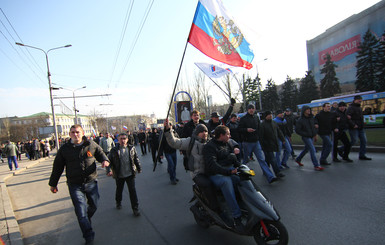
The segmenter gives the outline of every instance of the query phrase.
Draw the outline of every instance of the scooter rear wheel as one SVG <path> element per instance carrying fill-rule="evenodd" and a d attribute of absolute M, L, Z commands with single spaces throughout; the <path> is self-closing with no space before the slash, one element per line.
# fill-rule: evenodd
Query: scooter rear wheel
<path fill-rule="evenodd" d="M 197 224 L 201 227 L 206 229 L 209 228 L 210 224 L 210 222 L 206 219 L 203 217 L 205 216 L 203 208 L 199 203 L 195 203 L 190 209 L 192 212 L 194 216 L 194 218 Z"/>
<path fill-rule="evenodd" d="M 279 221 L 263 220 L 263 222 L 259 222 L 256 226 L 254 230 L 254 239 L 258 245 L 287 245 L 288 243 L 288 233 L 284 225 Z"/>

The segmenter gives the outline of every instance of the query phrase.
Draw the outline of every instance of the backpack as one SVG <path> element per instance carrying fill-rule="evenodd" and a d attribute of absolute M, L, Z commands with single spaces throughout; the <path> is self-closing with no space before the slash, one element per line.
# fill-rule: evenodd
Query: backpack
<path fill-rule="evenodd" d="M 194 171 L 194 159 L 195 158 L 191 157 L 191 152 L 195 142 L 195 137 L 191 137 L 190 140 L 188 148 L 185 155 L 184 154 L 183 163 L 184 167 L 186 171 Z"/>

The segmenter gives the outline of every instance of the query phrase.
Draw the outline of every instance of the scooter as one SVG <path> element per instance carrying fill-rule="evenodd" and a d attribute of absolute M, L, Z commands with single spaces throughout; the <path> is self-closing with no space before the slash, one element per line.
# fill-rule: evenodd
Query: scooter
<path fill-rule="evenodd" d="M 217 197 L 222 211 L 224 211 L 225 216 L 210 209 L 206 198 L 199 189 L 199 188 L 195 183 L 193 186 L 193 190 L 194 196 L 189 203 L 194 202 L 190 209 L 192 211 L 195 220 L 198 225 L 204 228 L 208 228 L 212 225 L 217 225 L 225 229 L 241 235 L 253 236 L 256 243 L 261 245 L 265 244 L 288 245 L 288 233 L 285 227 L 280 221 L 280 216 L 271 203 L 262 193 L 251 177 L 255 175 L 254 171 L 245 165 L 242 165 L 236 169 L 241 181 L 237 187 L 239 195 L 238 194 L 237 200 L 242 213 L 242 223 L 244 226 L 244 231 L 241 232 L 234 227 L 233 222 L 228 221 L 233 219 L 230 216 L 230 211 L 222 194 L 218 193 Z"/>

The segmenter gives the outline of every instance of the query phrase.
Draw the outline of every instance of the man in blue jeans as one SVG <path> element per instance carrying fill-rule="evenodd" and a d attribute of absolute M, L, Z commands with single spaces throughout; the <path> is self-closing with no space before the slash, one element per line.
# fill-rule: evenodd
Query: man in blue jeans
<path fill-rule="evenodd" d="M 350 126 L 349 132 L 351 140 L 351 146 L 353 146 L 357 141 L 358 138 L 360 141 L 359 159 L 362 160 L 371 160 L 371 158 L 367 157 L 366 154 L 366 147 L 367 141 L 366 134 L 364 130 L 364 126 L 363 113 L 361 108 L 362 98 L 359 94 L 354 97 L 353 103 L 350 104 L 348 108 L 346 113 L 349 120 L 351 120 L 352 124 Z"/>
<path fill-rule="evenodd" d="M 323 142 L 321 155 L 320 158 L 320 164 L 323 165 L 329 165 L 332 164 L 328 162 L 327 159 L 331 152 L 333 147 L 331 139 L 331 133 L 336 130 L 335 129 L 336 114 L 335 113 L 331 113 L 331 107 L 330 103 L 324 103 L 322 109 L 315 117 L 315 127 L 318 129 L 318 133 L 322 139 Z"/>
<path fill-rule="evenodd" d="M 309 152 L 310 152 L 312 162 L 314 166 L 314 170 L 319 171 L 325 170 L 320 165 L 317 160 L 315 148 L 313 143 L 313 139 L 316 140 L 317 135 L 317 131 L 315 127 L 315 120 L 311 112 L 311 108 L 307 106 L 303 106 L 301 112 L 301 116 L 296 123 L 295 132 L 301 136 L 305 146 L 304 150 L 298 155 L 295 161 L 300 167 L 304 166 L 301 161 L 304 156 Z"/>
<path fill-rule="evenodd" d="M 237 171 L 236 167 L 240 165 L 236 158 L 235 154 L 239 154 L 239 148 L 234 148 L 229 144 L 230 132 L 226 126 L 220 125 L 214 129 L 214 138 L 207 143 L 203 148 L 203 155 L 206 173 L 214 185 L 221 190 L 224 197 L 231 211 L 235 227 L 240 232 L 244 232 L 244 227 L 241 218 L 241 211 L 237 202 L 234 188 L 240 181 L 239 177 L 236 175 Z"/>
<path fill-rule="evenodd" d="M 259 129 L 260 121 L 259 117 L 255 113 L 255 109 L 254 105 L 250 104 L 247 107 L 247 114 L 241 118 L 238 128 L 241 135 L 242 135 L 243 141 L 242 145 L 244 150 L 244 155 L 243 164 L 246 164 L 248 159 L 247 159 L 250 154 L 254 153 L 259 163 L 264 175 L 269 183 L 274 183 L 277 179 L 272 172 L 269 167 L 265 160 L 264 153 L 263 153 L 261 145 L 259 141 Z"/>
<path fill-rule="evenodd" d="M 94 142 L 87 139 L 84 135 L 84 131 L 81 125 L 73 125 L 70 129 L 69 137 L 72 139 L 60 148 L 55 158 L 52 171 L 49 182 L 50 189 L 52 193 L 57 193 L 58 190 L 57 185 L 65 167 L 66 171 L 67 183 L 69 191 L 75 210 L 80 228 L 81 228 L 86 244 L 93 244 L 95 234 L 91 225 L 91 219 L 96 211 L 99 197 L 97 181 L 96 179 L 97 173 L 96 160 L 102 163 L 102 167 L 109 166 L 109 162 L 107 157 L 104 153 L 102 148 Z"/>

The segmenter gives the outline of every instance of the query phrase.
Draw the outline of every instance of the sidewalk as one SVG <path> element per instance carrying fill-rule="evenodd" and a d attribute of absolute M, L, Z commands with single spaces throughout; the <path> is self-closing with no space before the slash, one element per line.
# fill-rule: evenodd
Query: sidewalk
<path fill-rule="evenodd" d="M 0 163 L 0 196 L 1 200 L 0 205 L 0 244 L 13 245 L 24 245 L 20 232 L 18 223 L 15 217 L 11 202 L 5 182 L 7 179 L 39 163 L 48 158 L 42 158 L 38 160 L 31 161 L 26 158 L 24 153 L 22 156 L 22 160 L 18 162 L 19 170 L 10 171 L 8 165 L 7 159 L 4 159 L 4 163 Z M 51 158 L 53 155 L 51 152 Z M 56 152 L 56 150 L 53 151 Z"/>

